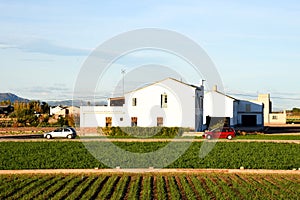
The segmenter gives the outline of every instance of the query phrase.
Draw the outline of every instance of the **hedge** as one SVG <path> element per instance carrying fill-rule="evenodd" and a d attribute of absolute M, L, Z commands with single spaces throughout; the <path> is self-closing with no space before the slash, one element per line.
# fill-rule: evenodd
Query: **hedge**
<path fill-rule="evenodd" d="M 143 137 L 160 137 L 164 136 L 169 137 L 181 136 L 184 132 L 188 132 L 190 128 L 174 127 L 120 127 L 116 126 L 118 127 L 99 127 L 102 133 L 107 136 L 124 136 Z"/>

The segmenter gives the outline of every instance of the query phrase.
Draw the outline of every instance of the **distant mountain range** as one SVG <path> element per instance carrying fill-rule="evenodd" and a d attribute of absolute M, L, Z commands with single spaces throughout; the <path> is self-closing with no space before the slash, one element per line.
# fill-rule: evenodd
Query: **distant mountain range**
<path fill-rule="evenodd" d="M 46 102 L 51 106 L 61 105 L 66 106 L 77 106 L 77 107 L 89 105 L 90 104 L 86 101 L 74 100 L 63 100 L 59 101 L 43 101 Z M 31 100 L 23 98 L 11 93 L 0 93 L 0 102 L 8 100 L 13 103 L 16 101 L 23 102 L 28 102 Z M 106 102 L 102 101 L 94 103 L 97 105 L 106 105 Z"/>
<path fill-rule="evenodd" d="M 14 94 L 10 93 L 0 93 L 0 102 L 10 100 L 11 103 L 12 101 L 12 103 L 16 101 L 23 102 L 28 102 L 31 100 L 23 98 L 22 98 Z"/>
<path fill-rule="evenodd" d="M 85 106 L 89 105 L 89 102 L 87 101 L 73 100 L 75 101 L 71 100 L 63 100 L 61 101 L 45 101 L 51 106 L 61 105 L 68 106 L 75 106 L 79 107 L 81 106 Z M 106 105 L 108 104 L 104 101 L 99 101 L 101 102 L 96 102 L 95 105 L 99 105 L 101 106 Z"/>

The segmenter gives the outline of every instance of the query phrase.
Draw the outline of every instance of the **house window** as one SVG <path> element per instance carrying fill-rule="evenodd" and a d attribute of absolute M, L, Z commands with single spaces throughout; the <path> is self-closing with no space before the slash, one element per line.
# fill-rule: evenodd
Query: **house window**
<path fill-rule="evenodd" d="M 132 98 L 132 106 L 137 106 L 137 98 Z"/>
<path fill-rule="evenodd" d="M 123 97 L 118 97 L 116 98 L 111 98 L 109 99 L 110 105 L 111 106 L 123 106 L 125 103 L 125 98 Z"/>
<path fill-rule="evenodd" d="M 157 117 L 157 126 L 163 126 L 163 117 Z"/>
<path fill-rule="evenodd" d="M 246 112 L 251 112 L 251 104 L 246 104 Z"/>
<path fill-rule="evenodd" d="M 111 127 L 112 125 L 112 117 L 107 117 L 105 118 L 106 122 L 106 127 Z"/>
<path fill-rule="evenodd" d="M 131 117 L 131 125 L 132 127 L 137 126 L 137 117 Z"/>
<path fill-rule="evenodd" d="M 120 117 L 120 121 L 123 121 L 123 117 Z"/>
<path fill-rule="evenodd" d="M 165 93 L 161 95 L 161 108 L 167 108 L 167 101 L 168 103 L 167 97 L 167 93 L 166 95 Z"/>
<path fill-rule="evenodd" d="M 273 115 L 272 118 L 273 120 L 277 120 L 278 118 L 278 116 L 277 115 Z"/>

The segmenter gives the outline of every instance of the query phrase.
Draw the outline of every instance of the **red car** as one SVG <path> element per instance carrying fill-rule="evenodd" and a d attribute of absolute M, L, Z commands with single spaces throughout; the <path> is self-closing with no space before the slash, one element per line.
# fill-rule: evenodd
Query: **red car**
<path fill-rule="evenodd" d="M 217 138 L 224 138 L 224 139 L 226 138 L 230 140 L 234 137 L 236 136 L 235 131 L 233 128 L 228 127 L 224 127 L 222 128 L 217 128 L 210 131 L 204 133 L 203 137 L 210 140 L 210 139 Z"/>

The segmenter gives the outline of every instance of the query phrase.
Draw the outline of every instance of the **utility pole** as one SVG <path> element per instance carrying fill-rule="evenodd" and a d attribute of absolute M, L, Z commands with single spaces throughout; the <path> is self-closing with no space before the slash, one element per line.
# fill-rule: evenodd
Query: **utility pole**
<path fill-rule="evenodd" d="M 123 85 L 122 83 L 123 91 L 123 98 L 124 96 L 124 92 L 125 94 L 124 89 L 124 81 L 125 77 L 126 69 L 121 69 L 121 72 L 123 76 L 123 81 L 122 79 Z"/>

